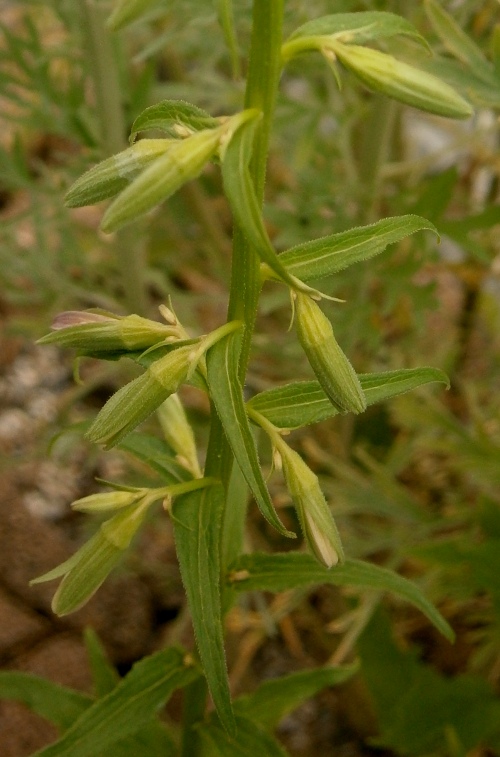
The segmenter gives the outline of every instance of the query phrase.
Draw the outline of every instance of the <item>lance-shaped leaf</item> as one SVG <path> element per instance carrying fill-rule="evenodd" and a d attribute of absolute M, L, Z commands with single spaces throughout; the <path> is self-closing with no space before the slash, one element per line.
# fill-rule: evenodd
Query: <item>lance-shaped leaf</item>
<path fill-rule="evenodd" d="M 281 719 L 324 688 L 341 685 L 355 674 L 360 667 L 357 663 L 349 666 L 325 667 L 301 671 L 275 679 L 267 680 L 260 684 L 253 693 L 239 697 L 234 703 L 235 712 L 246 717 L 250 720 L 256 722 L 262 727 L 269 730 L 277 726 Z"/>
<path fill-rule="evenodd" d="M 300 42 L 305 38 L 333 35 L 342 41 L 354 44 L 362 44 L 368 41 L 374 41 L 398 35 L 406 35 L 428 48 L 428 44 L 413 25 L 401 16 L 389 12 L 370 11 L 366 12 L 332 14 L 314 19 L 296 29 L 281 49 L 285 60 L 301 50 Z"/>
<path fill-rule="evenodd" d="M 416 215 L 405 215 L 400 217 L 388 218 L 367 226 L 352 229 L 305 243 L 289 249 L 279 255 L 280 261 L 290 273 L 305 282 L 325 277 L 344 269 L 353 264 L 370 259 L 384 251 L 388 245 L 395 243 L 420 230 L 429 230 L 438 233 L 432 223 Z M 268 270 L 264 263 L 262 267 L 265 276 Z"/>
<path fill-rule="evenodd" d="M 253 436 L 245 407 L 242 388 L 238 373 L 238 366 L 241 347 L 242 334 L 241 329 L 233 332 L 215 344 L 207 353 L 207 366 L 210 394 L 236 460 L 264 517 L 281 533 L 288 536 L 295 536 L 285 529 L 274 509 L 262 473 Z"/>
<path fill-rule="evenodd" d="M 240 75 L 240 64 L 238 42 L 234 19 L 233 4 L 232 0 L 215 0 L 215 4 L 217 11 L 219 20 L 224 36 L 226 44 L 230 54 L 233 78 L 237 79 Z"/>
<path fill-rule="evenodd" d="M 222 152 L 222 172 L 225 192 L 231 206 L 232 212 L 236 221 L 263 262 L 267 264 L 279 280 L 289 284 L 294 289 L 309 291 L 308 287 L 293 277 L 281 263 L 279 257 L 276 253 L 267 233 L 249 169 L 249 165 L 252 154 L 256 117 L 248 119 L 241 124 L 232 135 Z"/>
<path fill-rule="evenodd" d="M 241 716 L 236 717 L 237 734 L 233 736 L 224 731 L 217 719 L 212 716 L 208 722 L 201 725 L 197 731 L 200 741 L 200 757 L 255 757 L 259 755 L 263 757 L 288 757 L 281 745 L 270 735 L 259 728 L 253 721 Z"/>
<path fill-rule="evenodd" d="M 230 733 L 236 732 L 231 704 L 225 657 L 222 621 L 220 577 L 220 556 L 222 533 L 222 519 L 225 501 L 224 489 L 220 484 L 202 490 L 198 490 L 177 498 L 172 509 L 172 517 L 176 547 L 183 583 L 186 591 L 201 662 L 213 700 L 225 729 Z"/>
<path fill-rule="evenodd" d="M 57 742 L 36 753 L 40 757 L 94 757 L 103 753 L 114 754 L 114 746 L 128 737 L 132 736 L 144 726 L 149 723 L 158 710 L 169 698 L 176 689 L 185 686 L 196 678 L 200 673 L 183 650 L 170 648 L 147 657 L 135 664 L 130 672 L 109 694 L 98 700 L 88 708 Z"/>
<path fill-rule="evenodd" d="M 92 698 L 82 693 L 66 687 L 61 686 L 45 678 L 17 671 L 0 671 L 0 699 L 9 699 L 21 702 L 42 717 L 51 722 L 62 731 L 67 730 L 93 702 Z"/>
<path fill-rule="evenodd" d="M 79 207 L 94 204 L 114 196 L 130 184 L 137 175 L 159 157 L 169 150 L 174 141 L 166 139 L 145 139 L 140 141 L 123 151 L 106 159 L 90 169 L 79 178 L 71 187 L 65 197 L 65 204 L 69 207 Z"/>
<path fill-rule="evenodd" d="M 172 195 L 184 184 L 198 176 L 217 150 L 222 132 L 220 128 L 199 131 L 183 140 L 174 141 L 168 151 L 156 160 L 137 177 L 112 203 L 105 213 L 101 226 L 104 232 L 111 232 L 129 223 Z"/>
<path fill-rule="evenodd" d="M 253 397 L 248 404 L 278 428 L 297 428 L 328 419 L 338 413 L 331 403 L 318 381 L 305 381 L 291 383 L 262 392 Z M 372 405 L 432 382 L 439 382 L 449 385 L 449 379 L 443 371 L 430 367 L 424 367 L 358 375 L 368 405 Z"/>
<path fill-rule="evenodd" d="M 202 109 L 188 102 L 180 100 L 165 100 L 146 108 L 135 120 L 131 129 L 130 139 L 132 143 L 139 132 L 150 130 L 158 130 L 164 132 L 169 136 L 173 138 L 183 137 L 190 133 L 207 129 L 213 129 L 220 125 L 218 120 Z"/>
<path fill-rule="evenodd" d="M 454 636 L 452 629 L 433 605 L 427 599 L 418 586 L 394 572 L 380 566 L 357 560 L 347 560 L 332 571 L 320 565 L 312 556 L 304 553 L 293 552 L 284 554 L 253 554 L 243 555 L 229 568 L 227 581 L 237 591 L 262 591 L 279 592 L 304 586 L 319 584 L 330 584 L 338 586 L 349 586 L 386 592 L 390 592 L 414 605 L 421 610 L 446 638 L 453 640 Z"/>
<path fill-rule="evenodd" d="M 424 5 L 427 15 L 434 29 L 449 52 L 471 68 L 472 72 L 480 79 L 494 87 L 498 87 L 498 82 L 495 77 L 494 68 L 484 55 L 480 48 L 448 13 L 434 0 L 425 0 Z"/>
<path fill-rule="evenodd" d="M 108 25 L 115 31 L 125 27 L 138 19 L 147 12 L 150 8 L 159 3 L 159 0 L 118 0 L 113 11 L 108 19 Z"/>

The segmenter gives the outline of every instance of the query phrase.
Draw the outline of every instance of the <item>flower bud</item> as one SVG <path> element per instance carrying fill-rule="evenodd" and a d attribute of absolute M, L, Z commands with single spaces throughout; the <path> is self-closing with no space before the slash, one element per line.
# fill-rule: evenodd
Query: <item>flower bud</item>
<path fill-rule="evenodd" d="M 472 107 L 453 88 L 438 78 L 422 70 L 398 60 L 390 55 L 374 49 L 362 46 L 342 44 L 336 41 L 330 41 L 325 45 L 326 55 L 330 50 L 345 67 L 353 73 L 369 88 L 382 93 L 399 101 L 424 111 L 451 118 L 469 118 L 472 114 Z"/>
<path fill-rule="evenodd" d="M 172 394 L 166 401 L 162 403 L 158 409 L 158 415 L 165 439 L 177 455 L 178 461 L 192 473 L 195 478 L 202 476 L 199 464 L 195 439 L 194 435 L 181 402 L 177 394 Z"/>
<path fill-rule="evenodd" d="M 74 510 L 90 513 L 98 513 L 121 509 L 137 502 L 140 498 L 144 496 L 144 490 L 140 489 L 136 491 L 125 491 L 121 490 L 110 492 L 104 492 L 91 495 L 84 497 L 73 502 L 71 506 Z"/>
<path fill-rule="evenodd" d="M 185 345 L 174 349 L 158 360 L 152 363 L 145 373 L 123 387 L 110 398 L 101 410 L 86 435 L 90 441 L 100 444 L 109 449 L 114 446 L 152 413 L 174 392 L 185 379 L 191 366 L 194 345 Z"/>
<path fill-rule="evenodd" d="M 334 406 L 341 412 L 362 413 L 366 408 L 366 400 L 358 378 L 351 364 L 339 346 L 334 336 L 331 324 L 315 301 L 308 296 L 301 293 L 296 293 L 296 320 L 298 337 L 310 364 L 320 384 Z"/>
<path fill-rule="evenodd" d="M 340 536 L 333 518 L 320 487 L 318 478 L 302 459 L 298 453 L 293 450 L 282 440 L 275 440 L 282 460 L 282 466 L 287 486 L 296 508 L 304 535 L 309 547 L 318 560 L 328 568 L 344 561 L 344 554 Z"/>
<path fill-rule="evenodd" d="M 54 343 L 60 346 L 77 349 L 79 353 L 92 356 L 101 356 L 106 353 L 129 351 L 144 350 L 158 343 L 183 338 L 184 334 L 178 326 L 167 325 L 135 315 L 119 316 L 109 313 L 104 314 L 86 311 L 67 311 L 57 315 L 52 324 L 53 332 L 39 340 L 40 344 Z"/>
<path fill-rule="evenodd" d="M 143 139 L 121 152 L 97 164 L 80 177 L 70 188 L 65 199 L 66 205 L 70 207 L 79 207 L 94 204 L 114 196 L 127 187 L 140 171 L 147 167 L 150 163 L 169 150 L 176 140 L 168 139 Z"/>

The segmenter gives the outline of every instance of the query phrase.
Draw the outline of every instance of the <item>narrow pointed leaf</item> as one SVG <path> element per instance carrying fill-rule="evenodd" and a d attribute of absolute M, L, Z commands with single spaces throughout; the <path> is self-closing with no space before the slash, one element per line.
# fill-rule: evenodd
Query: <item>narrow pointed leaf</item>
<path fill-rule="evenodd" d="M 135 458 L 146 464 L 153 470 L 161 476 L 163 483 L 167 484 L 171 483 L 173 484 L 188 480 L 192 477 L 188 470 L 177 462 L 172 455 L 172 450 L 164 441 L 154 436 L 137 432 L 133 432 L 118 444 L 118 448 L 133 455 Z"/>
<path fill-rule="evenodd" d="M 112 13 L 108 19 L 108 25 L 115 31 L 123 28 L 131 24 L 142 16 L 153 6 L 158 4 L 160 0 L 118 0 Z"/>
<path fill-rule="evenodd" d="M 420 230 L 437 231 L 433 224 L 425 219 L 415 215 L 406 215 L 399 217 L 388 218 L 367 226 L 356 228 L 308 242 L 286 250 L 278 258 L 291 274 L 306 282 L 328 276 L 356 263 L 367 260 L 383 252 L 389 244 L 393 244 Z"/>
<path fill-rule="evenodd" d="M 338 411 L 334 408 L 318 381 L 304 381 L 292 383 L 265 391 L 254 396 L 247 404 L 279 428 L 297 428 L 325 420 L 336 415 Z M 384 372 L 358 375 L 368 405 L 373 405 L 432 382 L 439 382 L 449 385 L 449 379 L 443 371 L 429 367 Z"/>
<path fill-rule="evenodd" d="M 392 593 L 416 606 L 436 627 L 447 638 L 453 641 L 454 635 L 452 629 L 433 605 L 426 598 L 418 587 L 408 580 L 388 569 L 358 560 L 348 560 L 332 569 L 321 566 L 315 558 L 305 553 L 292 552 L 283 554 L 262 554 L 258 553 L 241 556 L 231 567 L 228 574 L 228 583 L 237 591 L 261 591 L 280 592 L 297 587 L 319 584 L 330 584 L 340 586 L 349 586 Z"/>
<path fill-rule="evenodd" d="M 290 674 L 283 677 L 264 681 L 253 693 L 238 698 L 234 704 L 235 712 L 246 717 L 250 720 L 256 722 L 265 729 L 271 729 L 277 726 L 280 720 L 318 692 L 325 688 L 341 684 L 354 675 L 359 668 L 358 664 L 345 666 L 316 668 L 312 670 L 306 670 Z"/>
<path fill-rule="evenodd" d="M 107 754 L 113 754 L 113 746 L 128 737 L 132 736 L 145 726 L 176 689 L 187 685 L 199 675 L 198 669 L 191 664 L 186 664 L 186 653 L 182 650 L 170 648 L 145 658 L 135 665 L 125 678 L 106 696 L 98 700 L 87 709 L 60 740 L 35 754 L 39 757 L 93 757 L 108 750 Z"/>
<path fill-rule="evenodd" d="M 150 130 L 159 130 L 174 138 L 185 135 L 186 130 L 194 132 L 217 127 L 220 123 L 207 112 L 192 104 L 181 100 L 165 100 L 146 108 L 135 120 L 131 129 L 130 141 L 133 141 L 139 132 Z"/>
<path fill-rule="evenodd" d="M 281 533 L 288 536 L 293 535 L 285 529 L 274 510 L 258 459 L 257 450 L 244 404 L 243 393 L 238 373 L 238 367 L 242 335 L 241 330 L 232 333 L 215 344 L 207 353 L 208 382 L 211 396 L 224 429 L 227 438 L 237 462 L 264 517 Z"/>
<path fill-rule="evenodd" d="M 220 136 L 219 129 L 200 131 L 185 139 L 173 142 L 167 152 L 158 158 L 135 179 L 113 202 L 107 210 L 101 225 L 104 232 L 114 231 L 131 222 L 171 196 L 184 184 L 197 177 L 214 154 L 219 144 Z"/>
<path fill-rule="evenodd" d="M 93 679 L 93 688 L 98 699 L 110 693 L 118 683 L 120 679 L 117 671 L 109 660 L 103 647 L 95 631 L 90 626 L 84 630 L 84 639 Z"/>
<path fill-rule="evenodd" d="M 234 19 L 233 6 L 232 0 L 215 0 L 215 3 L 221 27 L 223 31 L 226 44 L 230 54 L 233 78 L 237 79 L 240 75 L 240 65 L 238 43 Z"/>
<path fill-rule="evenodd" d="M 69 688 L 61 686 L 47 679 L 30 674 L 16 671 L 0 671 L 0 699 L 7 699 L 19 701 L 26 705 L 31 710 L 52 723 L 62 731 L 67 730 L 93 702 L 92 698 L 88 696 Z"/>
<path fill-rule="evenodd" d="M 252 154 L 254 131 L 256 123 L 254 119 L 245 121 L 233 135 L 225 150 L 222 162 L 222 172 L 225 192 L 231 206 L 231 209 L 236 221 L 262 261 L 266 263 L 279 279 L 296 288 L 297 284 L 280 261 L 279 257 L 276 253 L 267 233 L 249 169 L 249 164 Z"/>
<path fill-rule="evenodd" d="M 220 577 L 220 557 L 222 534 L 222 520 L 225 498 L 222 486 L 218 485 L 201 490 L 197 490 L 176 499 L 173 506 L 172 516 L 176 547 L 183 582 L 187 596 L 201 662 L 213 700 L 222 723 L 229 733 L 234 733 L 235 725 L 231 704 L 225 657 L 222 621 Z"/>
<path fill-rule="evenodd" d="M 468 66 L 477 77 L 494 87 L 499 85 L 495 80 L 494 69 L 479 47 L 447 12 L 434 0 L 425 0 L 424 6 L 428 17 L 434 29 L 449 52 Z"/>
<path fill-rule="evenodd" d="M 201 726 L 198 730 L 200 741 L 200 757 L 287 757 L 287 754 L 274 738 L 258 727 L 255 723 L 244 717 L 239 716 L 236 720 L 237 728 L 237 736 L 230 736 L 221 726 L 213 716 L 208 723 Z"/>
<path fill-rule="evenodd" d="M 369 12 L 339 13 L 323 16 L 308 22 L 295 30 L 289 40 L 305 37 L 323 35 L 341 35 L 342 40 L 354 44 L 362 44 L 366 42 L 390 37 L 396 35 L 407 35 L 428 48 L 428 44 L 418 31 L 409 21 L 398 15 L 389 12 L 367 11 Z"/>

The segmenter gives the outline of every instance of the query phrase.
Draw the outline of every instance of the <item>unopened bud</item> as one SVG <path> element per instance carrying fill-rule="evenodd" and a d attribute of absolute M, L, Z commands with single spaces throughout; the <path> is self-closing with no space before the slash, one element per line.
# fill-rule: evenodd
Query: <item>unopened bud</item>
<path fill-rule="evenodd" d="M 121 509 L 137 502 L 144 494 L 144 489 L 136 491 L 121 491 L 105 492 L 91 495 L 74 501 L 71 506 L 74 510 L 91 513 L 105 512 L 107 511 Z"/>
<path fill-rule="evenodd" d="M 366 408 L 366 400 L 358 378 L 351 364 L 335 339 L 330 321 L 323 313 L 317 303 L 307 295 L 300 293 L 296 293 L 296 320 L 298 337 L 310 364 L 320 384 L 334 406 L 341 412 L 362 413 Z"/>
<path fill-rule="evenodd" d="M 158 415 L 165 439 L 170 446 L 176 453 L 178 461 L 192 473 L 194 477 L 201 477 L 201 472 L 198 460 L 196 443 L 193 432 L 181 402 L 177 394 L 172 394 L 158 409 Z"/>

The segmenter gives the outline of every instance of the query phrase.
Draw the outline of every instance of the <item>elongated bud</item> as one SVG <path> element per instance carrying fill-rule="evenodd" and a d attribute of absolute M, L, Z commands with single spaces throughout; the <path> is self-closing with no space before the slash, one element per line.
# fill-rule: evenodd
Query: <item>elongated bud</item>
<path fill-rule="evenodd" d="M 366 400 L 358 378 L 351 364 L 335 339 L 330 321 L 323 313 L 318 305 L 307 295 L 296 293 L 296 321 L 298 337 L 310 364 L 319 382 L 332 403 L 341 412 L 362 413 L 366 408 Z"/>
<path fill-rule="evenodd" d="M 297 453 L 281 440 L 278 447 L 282 462 L 283 471 L 288 488 L 296 508 L 304 535 L 309 547 L 318 560 L 329 568 L 344 561 L 344 554 L 340 536 L 332 515 L 321 490 L 318 478 Z"/>
<path fill-rule="evenodd" d="M 185 345 L 173 350 L 155 362 L 139 377 L 123 387 L 111 397 L 101 410 L 86 435 L 89 440 L 109 448 L 114 446 L 152 413 L 174 392 L 185 379 L 191 366 L 191 360 L 193 352 L 193 345 Z"/>
<path fill-rule="evenodd" d="M 166 441 L 176 453 L 179 461 L 185 467 L 197 478 L 202 476 L 198 460 L 196 444 L 193 432 L 181 402 L 177 394 L 172 394 L 158 409 L 158 416 Z"/>
<path fill-rule="evenodd" d="M 86 172 L 72 185 L 67 194 L 65 200 L 66 205 L 70 207 L 79 207 L 94 204 L 114 196 L 130 184 L 133 179 L 153 161 L 169 150 L 176 140 L 162 139 L 143 139 L 121 152 L 101 162 Z"/>
<path fill-rule="evenodd" d="M 185 333 L 177 326 L 169 325 L 143 318 L 137 315 L 117 316 L 113 314 L 79 311 L 68 311 L 58 315 L 52 323 L 53 332 L 40 339 L 38 343 L 43 344 L 53 343 L 65 347 L 77 349 L 82 354 L 93 356 L 103 356 L 103 354 L 124 351 L 144 350 L 160 342 L 182 339 Z"/>
<path fill-rule="evenodd" d="M 341 44 L 335 41 L 325 45 L 324 50 L 333 52 L 334 56 L 369 88 L 424 111 L 447 117 L 462 119 L 470 117 L 473 111 L 469 103 L 462 98 L 452 87 L 433 75 L 398 60 L 392 56 L 377 50 L 362 46 Z"/>
<path fill-rule="evenodd" d="M 143 489 L 133 492 L 127 491 L 102 492 L 84 497 L 73 502 L 71 506 L 74 510 L 90 513 L 97 513 L 111 511 L 121 509 L 135 503 L 144 496 L 144 490 Z"/>

